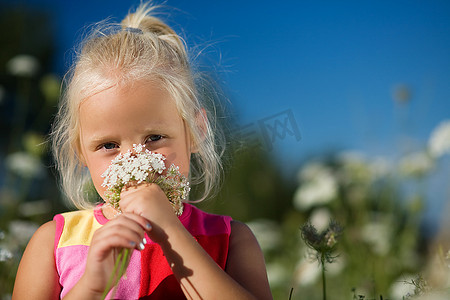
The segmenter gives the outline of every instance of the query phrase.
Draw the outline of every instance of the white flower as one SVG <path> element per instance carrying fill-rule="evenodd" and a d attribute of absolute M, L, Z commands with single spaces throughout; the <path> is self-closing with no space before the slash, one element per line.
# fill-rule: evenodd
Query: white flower
<path fill-rule="evenodd" d="M 391 171 L 391 164 L 386 158 L 380 157 L 375 157 L 368 163 L 373 179 L 379 179 L 384 177 L 390 173 Z"/>
<path fill-rule="evenodd" d="M 429 152 L 433 157 L 438 158 L 446 154 L 450 154 L 450 120 L 447 120 L 440 123 L 433 131 L 429 140 L 428 145 Z"/>
<path fill-rule="evenodd" d="M 45 172 L 44 167 L 39 159 L 25 152 L 15 152 L 15 153 L 8 155 L 5 160 L 6 165 L 8 169 L 12 172 L 25 178 L 31 178 L 35 177 L 40 178 L 44 176 Z"/>
<path fill-rule="evenodd" d="M 397 280 L 391 285 L 390 290 L 389 292 L 392 299 L 403 299 L 403 297 L 405 297 L 410 296 L 414 294 L 415 287 L 412 283 L 412 281 L 416 279 L 415 278 L 414 276 L 403 276 Z"/>
<path fill-rule="evenodd" d="M 280 244 L 281 240 L 281 235 L 279 225 L 275 222 L 271 220 L 263 219 L 256 220 L 246 223 L 252 231 L 256 237 L 261 247 L 264 252 L 268 250 L 276 248 Z"/>
<path fill-rule="evenodd" d="M 327 273 L 333 276 L 339 275 L 344 269 L 346 265 L 346 261 L 344 257 L 345 256 L 339 255 L 332 261 L 334 262 L 326 265 L 326 269 Z"/>
<path fill-rule="evenodd" d="M 428 173 L 434 166 L 434 162 L 428 154 L 424 152 L 417 152 L 408 155 L 402 158 L 399 163 L 399 168 L 400 172 L 406 176 L 422 176 Z"/>
<path fill-rule="evenodd" d="M 271 287 L 282 285 L 284 284 L 290 275 L 287 271 L 285 266 L 284 266 L 279 263 L 268 263 L 266 267 L 267 271 L 268 280 Z"/>
<path fill-rule="evenodd" d="M 137 153 L 141 153 L 143 151 L 144 147 L 142 144 L 133 144 L 133 150 Z"/>
<path fill-rule="evenodd" d="M 412 299 L 417 300 L 448 300 L 450 295 L 448 291 L 432 291 L 424 294 L 424 295 L 416 296 Z"/>
<path fill-rule="evenodd" d="M 21 215 L 26 217 L 38 215 L 43 214 L 50 212 L 51 206 L 48 200 L 40 200 L 38 201 L 31 201 L 25 202 L 20 204 L 19 209 L 19 211 Z"/>
<path fill-rule="evenodd" d="M 296 269 L 294 276 L 294 282 L 298 285 L 302 286 L 306 286 L 310 285 L 314 283 L 318 280 L 319 276 L 321 273 L 321 268 L 318 262 L 307 258 L 306 258 L 302 260 L 301 260 L 297 266 Z"/>
<path fill-rule="evenodd" d="M 390 223 L 386 220 L 382 222 L 370 222 L 364 225 L 361 231 L 362 236 L 363 240 L 372 246 L 372 251 L 377 254 L 382 256 L 387 254 L 390 250 L 390 241 L 392 236 L 392 232 Z"/>
<path fill-rule="evenodd" d="M 309 165 L 301 171 L 299 177 L 302 182 L 300 186 L 296 191 L 294 195 L 294 206 L 300 210 L 306 210 L 313 206 L 317 205 L 326 204 L 336 197 L 337 189 L 337 182 L 330 169 L 322 165 L 315 163 Z"/>
<path fill-rule="evenodd" d="M 0 262 L 4 262 L 10 260 L 13 256 L 12 252 L 5 248 L 0 248 Z"/>
<path fill-rule="evenodd" d="M 33 76 L 39 71 L 40 65 L 38 61 L 35 57 L 28 55 L 17 55 L 7 62 L 6 68 L 11 74 L 16 76 L 31 77 Z"/>
<path fill-rule="evenodd" d="M 139 184 L 143 182 L 155 183 L 159 185 L 164 192 L 171 203 L 177 215 L 182 215 L 183 207 L 182 201 L 187 199 L 188 194 L 190 190 L 189 183 L 185 177 L 179 171 L 178 167 L 170 166 L 166 175 L 161 174 L 166 168 L 164 163 L 165 157 L 161 154 L 152 152 L 146 149 L 144 145 L 138 144 L 133 144 L 133 151 L 128 151 L 115 157 L 105 172 L 101 175 L 104 179 L 102 186 L 107 187 L 105 197 L 108 201 L 108 204 L 112 206 L 120 212 L 118 203 L 120 200 L 120 195 L 122 188 L 128 184 L 133 183 Z"/>
<path fill-rule="evenodd" d="M 362 153 L 355 151 L 348 151 L 339 154 L 338 160 L 342 165 L 342 169 L 338 174 L 339 180 L 345 184 L 363 183 L 365 184 L 369 183 L 374 179 L 373 177 L 372 170 L 368 162 L 366 157 Z"/>
<path fill-rule="evenodd" d="M 329 172 L 329 170 L 326 166 L 319 162 L 312 162 L 310 163 L 309 163 L 300 170 L 298 174 L 298 178 L 299 182 L 310 180 L 314 179 L 318 174 L 322 174 L 328 172 Z"/>
<path fill-rule="evenodd" d="M 328 228 L 331 219 L 331 215 L 328 209 L 324 208 L 320 208 L 322 209 L 318 209 L 314 210 L 310 217 L 310 221 L 312 225 L 316 228 L 318 232 L 321 232 Z"/>
<path fill-rule="evenodd" d="M 346 151 L 339 153 L 338 160 L 346 164 L 357 164 L 357 165 L 361 164 L 365 164 L 365 160 L 366 160 L 364 153 L 362 153 L 356 150 L 348 150 L 350 151 Z"/>
<path fill-rule="evenodd" d="M 19 220 L 15 220 L 9 223 L 9 230 L 10 236 L 14 238 L 19 244 L 24 245 L 28 242 L 34 233 L 38 228 L 39 226 L 36 224 L 32 222 Z"/>

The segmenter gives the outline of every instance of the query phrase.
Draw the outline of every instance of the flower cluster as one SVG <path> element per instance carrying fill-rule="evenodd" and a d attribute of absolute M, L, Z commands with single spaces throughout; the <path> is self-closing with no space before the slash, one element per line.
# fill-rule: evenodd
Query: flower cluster
<path fill-rule="evenodd" d="M 171 165 L 167 170 L 164 163 L 165 157 L 161 154 L 152 152 L 148 150 L 141 144 L 135 144 L 132 151 L 128 150 L 125 154 L 120 154 L 112 160 L 111 164 L 108 168 L 101 176 L 105 178 L 102 186 L 107 187 L 105 195 L 110 205 L 120 212 L 119 204 L 121 191 L 124 186 L 131 185 L 137 185 L 144 182 L 149 183 L 154 183 L 159 185 L 169 200 L 175 212 L 178 216 L 182 214 L 183 210 L 183 202 L 187 197 L 190 190 L 189 183 L 184 175 L 180 174 L 178 166 Z M 162 173 L 166 170 L 165 174 Z"/>

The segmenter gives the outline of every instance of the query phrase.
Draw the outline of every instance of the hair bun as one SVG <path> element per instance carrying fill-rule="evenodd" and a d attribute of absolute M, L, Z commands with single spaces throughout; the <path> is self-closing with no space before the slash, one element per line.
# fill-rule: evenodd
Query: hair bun
<path fill-rule="evenodd" d="M 153 32 L 151 33 L 158 35 L 156 36 L 171 35 L 178 35 L 171 28 L 159 19 L 155 17 L 151 16 L 145 16 L 141 21 L 138 28 L 142 29 L 145 32 Z"/>
<path fill-rule="evenodd" d="M 122 20 L 121 24 L 123 28 L 135 28 L 140 30 L 144 33 L 151 33 L 155 35 L 165 41 L 170 43 L 183 52 L 185 52 L 185 48 L 182 40 L 174 30 L 160 19 L 151 14 L 160 6 L 153 5 L 148 2 L 147 3 L 143 3 L 137 8 L 135 12 L 130 13 Z"/>
<path fill-rule="evenodd" d="M 144 32 L 150 32 L 158 36 L 169 35 L 177 35 L 174 30 L 158 18 L 150 14 L 159 6 L 151 6 L 150 3 L 143 3 L 137 8 L 135 12 L 129 14 L 122 20 L 121 25 L 125 28 L 135 28 L 140 29 Z"/>

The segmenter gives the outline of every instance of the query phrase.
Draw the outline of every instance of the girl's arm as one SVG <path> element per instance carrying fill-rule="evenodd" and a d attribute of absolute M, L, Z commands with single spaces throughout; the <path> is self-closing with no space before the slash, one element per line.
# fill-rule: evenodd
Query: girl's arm
<path fill-rule="evenodd" d="M 21 260 L 16 277 L 12 299 L 41 299 L 45 300 L 52 299 L 59 299 L 60 290 L 59 279 L 56 269 L 54 257 L 54 246 L 56 226 L 55 221 L 51 221 L 41 226 L 35 233 L 28 244 Z"/>
<path fill-rule="evenodd" d="M 254 236 L 246 225 L 233 221 L 229 252 L 225 273 L 194 239 L 181 223 L 177 226 L 169 227 L 164 231 L 168 240 L 159 242 L 166 257 L 185 294 L 188 299 L 272 299 L 267 277 L 263 255 Z M 155 230 L 159 229 L 154 226 Z"/>
<path fill-rule="evenodd" d="M 223 271 L 192 236 L 175 215 L 164 194 L 156 184 L 142 185 L 122 191 L 120 204 L 122 211 L 142 216 L 151 222 L 152 228 L 148 233 L 151 239 L 160 245 L 168 262 L 180 284 L 183 291 L 188 299 L 272 299 L 267 279 L 263 255 L 255 238 L 247 226 L 233 221 L 226 271 Z"/>
<path fill-rule="evenodd" d="M 264 257 L 259 245 L 254 235 L 248 226 L 242 223 L 236 221 L 232 221 L 231 226 L 231 231 L 229 251 L 227 261 L 226 272 L 235 280 L 240 284 L 245 287 L 255 295 L 257 299 L 272 299 L 270 288 L 268 281 Z"/>

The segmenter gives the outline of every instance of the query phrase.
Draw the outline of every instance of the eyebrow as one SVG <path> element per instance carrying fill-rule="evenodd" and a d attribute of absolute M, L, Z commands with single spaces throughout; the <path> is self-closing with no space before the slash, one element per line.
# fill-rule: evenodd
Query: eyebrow
<path fill-rule="evenodd" d="M 85 139 L 87 143 L 86 143 L 88 147 L 94 147 L 105 142 L 112 141 L 116 140 L 114 134 L 110 135 L 96 135 L 94 134 L 89 136 Z M 159 133 L 163 134 L 168 132 L 167 128 L 169 127 L 164 123 L 159 123 L 161 124 L 155 124 L 155 126 L 140 130 L 140 133 L 144 135 L 148 135 L 154 133 Z"/>
<path fill-rule="evenodd" d="M 85 139 L 87 147 L 90 149 L 94 149 L 95 148 L 99 145 L 105 142 L 114 140 L 114 138 L 104 135 L 106 136 L 89 136 Z"/>

